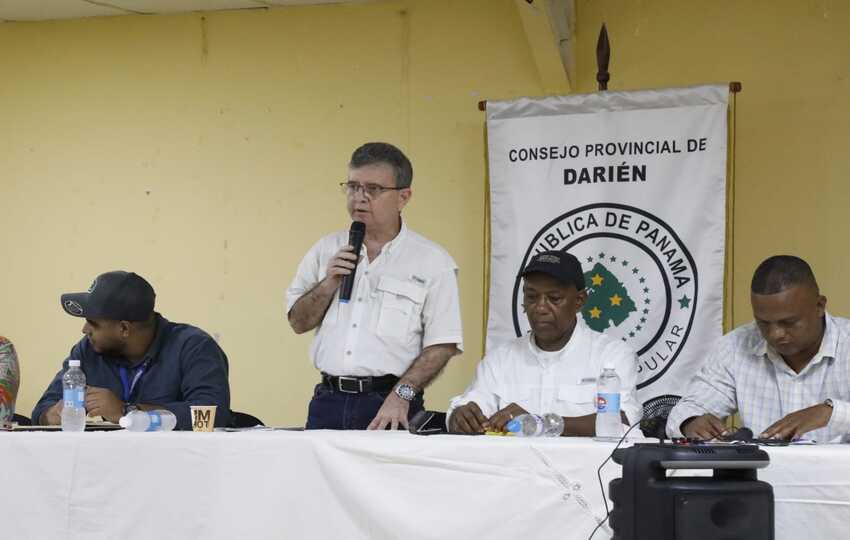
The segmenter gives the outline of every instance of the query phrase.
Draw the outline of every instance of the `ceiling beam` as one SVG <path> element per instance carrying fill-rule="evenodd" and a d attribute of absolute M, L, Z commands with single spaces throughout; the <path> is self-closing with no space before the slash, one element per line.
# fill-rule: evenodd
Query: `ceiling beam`
<path fill-rule="evenodd" d="M 128 14 L 145 15 L 151 13 L 132 10 L 121 6 L 115 5 L 109 2 L 97 0 L 81 0 L 84 2 L 95 6 L 109 8 L 118 10 Z"/>
<path fill-rule="evenodd" d="M 514 0 L 516 5 L 529 47 L 545 93 L 550 94 L 562 94 L 571 92 L 573 87 L 575 63 L 574 42 L 574 0 Z"/>

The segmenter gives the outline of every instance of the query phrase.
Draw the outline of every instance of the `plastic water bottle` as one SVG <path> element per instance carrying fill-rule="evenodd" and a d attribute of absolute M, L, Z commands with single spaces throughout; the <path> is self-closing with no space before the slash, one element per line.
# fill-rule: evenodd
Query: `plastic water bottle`
<path fill-rule="evenodd" d="M 76 432 L 81 432 L 85 430 L 85 421 L 86 417 L 85 402 L 86 380 L 85 374 L 80 367 L 80 360 L 71 359 L 68 363 L 69 367 L 64 374 L 62 378 L 63 392 L 63 408 L 61 412 L 61 426 L 63 431 Z"/>
<path fill-rule="evenodd" d="M 623 426 L 620 413 L 621 381 L 613 367 L 605 367 L 598 379 L 597 396 L 597 409 L 595 421 L 595 439 L 606 441 L 619 441 L 623 434 Z"/>
<path fill-rule="evenodd" d="M 539 436 L 554 437 L 561 436 L 564 428 L 564 421 L 562 417 L 553 413 L 548 413 L 542 416 L 534 414 L 522 414 L 512 419 L 506 426 L 507 431 L 517 436 L 526 437 L 541 437 Z"/>
<path fill-rule="evenodd" d="M 174 429 L 176 425 L 176 417 L 171 411 L 165 410 L 157 410 L 149 411 L 135 410 L 120 418 L 119 425 L 129 431 L 137 432 L 152 431 L 170 431 Z"/>

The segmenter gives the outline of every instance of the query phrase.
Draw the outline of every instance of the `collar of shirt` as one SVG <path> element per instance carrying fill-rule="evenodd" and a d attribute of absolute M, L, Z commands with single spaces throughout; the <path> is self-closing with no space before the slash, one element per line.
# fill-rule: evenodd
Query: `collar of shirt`
<path fill-rule="evenodd" d="M 838 333 L 836 328 L 836 324 L 828 312 L 824 314 L 825 327 L 824 332 L 818 352 L 814 355 L 812 359 L 799 374 L 793 372 L 778 353 L 772 349 L 763 337 L 755 324 L 754 325 L 758 338 L 754 344 L 752 350 L 752 354 L 758 358 L 764 358 L 772 362 L 774 366 L 783 370 L 788 370 L 794 375 L 803 375 L 812 367 L 827 359 L 832 359 L 836 357 L 838 342 Z"/>
<path fill-rule="evenodd" d="M 401 226 L 398 234 L 384 245 L 381 250 L 381 254 L 388 255 L 395 250 L 396 246 L 402 244 L 407 235 L 408 230 L 404 220 L 400 218 L 401 220 Z"/>
<path fill-rule="evenodd" d="M 578 345 L 577 344 L 588 330 L 582 318 L 577 315 L 575 325 L 571 336 L 567 343 L 559 351 L 543 351 L 536 343 L 533 332 L 529 332 L 527 340 L 528 347 L 539 364 L 544 367 L 554 362 L 560 361 L 567 357 Z"/>
<path fill-rule="evenodd" d="M 155 316 L 156 332 L 154 340 L 148 350 L 145 354 L 144 359 L 145 362 L 151 363 L 158 359 L 161 350 L 170 324 L 168 320 L 167 320 L 158 313 L 156 313 Z"/>

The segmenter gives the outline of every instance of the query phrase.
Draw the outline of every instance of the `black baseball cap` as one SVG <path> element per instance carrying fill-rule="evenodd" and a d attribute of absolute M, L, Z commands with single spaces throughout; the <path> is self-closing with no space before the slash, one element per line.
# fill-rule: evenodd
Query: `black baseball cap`
<path fill-rule="evenodd" d="M 143 278 L 135 273 L 122 271 L 113 271 L 102 274 L 96 278 L 87 292 L 71 293 L 63 294 L 60 299 L 63 309 L 72 316 L 90 319 L 100 319 L 134 321 L 146 321 L 153 312 L 155 303 L 155 293 L 151 285 Z"/>
<path fill-rule="evenodd" d="M 579 292 L 585 288 L 585 284 L 584 275 L 579 260 L 571 254 L 564 251 L 547 251 L 534 255 L 520 275 L 525 278 L 528 274 L 535 273 L 540 273 L 548 275 L 552 277 L 564 285 L 573 285 Z"/>

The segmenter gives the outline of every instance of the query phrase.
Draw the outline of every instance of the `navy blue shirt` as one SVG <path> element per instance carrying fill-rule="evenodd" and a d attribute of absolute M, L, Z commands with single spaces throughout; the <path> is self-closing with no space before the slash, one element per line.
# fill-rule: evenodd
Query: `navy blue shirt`
<path fill-rule="evenodd" d="M 127 400 L 121 377 L 121 367 L 125 369 L 132 382 L 134 371 L 123 357 L 112 357 L 101 355 L 94 350 L 86 336 L 72 348 L 69 359 L 81 359 L 81 367 L 86 376 L 87 385 L 109 389 L 120 399 L 129 403 L 158 405 L 173 412 L 177 419 L 176 429 L 191 430 L 190 405 L 216 405 L 215 426 L 226 426 L 230 418 L 230 399 L 227 357 L 212 337 L 201 329 L 185 324 L 170 322 L 156 313 L 156 335 L 142 362 L 145 367 Z M 62 399 L 62 375 L 69 365 L 67 359 L 31 413 L 34 425 L 49 407 Z"/>

